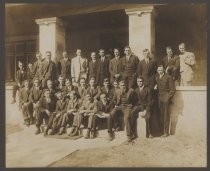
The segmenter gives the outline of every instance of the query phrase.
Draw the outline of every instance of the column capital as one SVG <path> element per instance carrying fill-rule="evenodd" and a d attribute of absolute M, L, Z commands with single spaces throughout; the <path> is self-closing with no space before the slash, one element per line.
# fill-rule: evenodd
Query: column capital
<path fill-rule="evenodd" d="M 52 18 L 48 18 L 36 19 L 35 22 L 39 25 L 48 25 L 52 23 L 59 24 L 57 25 L 62 25 L 63 27 L 64 24 L 62 20 L 56 17 L 50 17 Z"/>
<path fill-rule="evenodd" d="M 128 16 L 139 16 L 140 17 L 144 14 L 148 13 L 152 13 L 154 10 L 154 6 L 152 5 L 149 6 L 137 8 L 125 9 L 125 11 Z"/>

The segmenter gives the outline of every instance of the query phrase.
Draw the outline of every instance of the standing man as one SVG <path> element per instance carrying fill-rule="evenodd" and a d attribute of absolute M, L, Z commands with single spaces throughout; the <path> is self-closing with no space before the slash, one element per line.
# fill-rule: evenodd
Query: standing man
<path fill-rule="evenodd" d="M 124 79 L 128 84 L 128 88 L 134 88 L 136 84 L 137 73 L 137 69 L 139 61 L 138 57 L 131 54 L 131 50 L 129 46 L 126 46 L 124 49 L 125 56 L 122 59 L 122 75 Z"/>
<path fill-rule="evenodd" d="M 23 65 L 23 64 L 20 60 L 18 63 L 18 68 L 19 68 L 16 73 L 16 82 L 14 86 L 13 87 L 13 93 L 12 98 L 13 96 L 13 102 L 12 100 L 11 104 L 16 103 L 16 94 L 19 89 L 20 88 L 24 85 L 22 85 L 25 79 L 26 80 L 27 78 L 27 73 L 24 68 Z"/>
<path fill-rule="evenodd" d="M 61 75 L 63 75 L 65 81 L 65 79 L 70 79 L 71 77 L 71 62 L 66 51 L 64 51 L 62 55 L 63 55 L 63 57 L 60 62 L 61 68 Z"/>
<path fill-rule="evenodd" d="M 155 60 L 151 58 L 150 53 L 151 52 L 147 49 L 144 49 L 143 52 L 144 59 L 139 62 L 138 69 L 138 76 L 139 76 L 143 77 L 144 81 L 144 85 L 146 85 L 150 87 L 152 89 L 153 89 L 156 83 L 155 82 L 155 77 L 157 70 L 157 64 Z"/>
<path fill-rule="evenodd" d="M 55 61 L 54 63 L 51 59 L 51 53 L 50 51 L 46 51 L 46 57 L 44 61 L 42 62 L 41 71 L 41 79 L 39 80 L 42 80 L 42 87 L 45 87 L 46 86 L 47 80 L 52 80 L 54 82 L 56 80 L 57 76 L 56 66 Z"/>
<path fill-rule="evenodd" d="M 118 48 L 114 48 L 114 56 L 115 56 L 114 58 L 110 60 L 109 68 L 110 76 L 110 81 L 112 84 L 114 80 L 119 80 L 120 76 L 121 76 L 120 74 L 122 71 L 122 62 L 120 58 L 120 52 Z"/>
<path fill-rule="evenodd" d="M 169 135 L 170 117 L 169 109 L 172 98 L 174 95 L 176 90 L 175 89 L 175 84 L 173 80 L 169 75 L 164 72 L 164 69 L 162 65 L 159 65 L 157 71 L 159 75 L 157 77 L 157 87 L 155 85 L 155 89 L 157 88 L 158 92 L 158 99 L 160 114 L 160 119 L 162 131 L 162 137 L 166 137 Z"/>
<path fill-rule="evenodd" d="M 29 86 L 31 87 L 33 85 L 33 81 L 35 77 L 34 76 L 33 65 L 30 61 L 28 64 L 27 73 L 27 80 L 29 80 Z"/>
<path fill-rule="evenodd" d="M 41 70 L 42 60 L 43 62 L 42 56 L 40 52 L 37 52 L 36 55 L 37 60 L 38 61 L 34 62 L 33 67 L 33 72 L 35 77 L 40 79 L 41 77 Z"/>
<path fill-rule="evenodd" d="M 172 48 L 169 46 L 166 47 L 166 52 L 167 56 L 164 58 L 163 59 L 162 63 L 167 74 L 170 75 L 177 85 L 179 85 L 178 80 L 179 82 L 180 68 L 180 61 L 179 56 L 174 55 L 173 52 Z"/>
<path fill-rule="evenodd" d="M 105 54 L 105 50 L 104 49 L 100 49 L 99 51 L 99 55 L 100 57 L 98 61 L 98 65 L 96 79 L 96 83 L 98 86 L 102 86 L 103 84 L 104 78 L 109 78 L 109 60 L 110 59 L 106 58 Z"/>
<path fill-rule="evenodd" d="M 91 61 L 89 63 L 89 72 L 88 77 L 89 79 L 88 80 L 90 81 L 90 78 L 94 77 L 96 79 L 97 72 L 98 60 L 96 58 L 96 52 L 91 52 Z"/>
<path fill-rule="evenodd" d="M 115 105 L 114 109 L 111 112 L 110 118 L 109 116 L 108 119 L 108 131 L 110 134 L 109 138 L 113 136 L 113 130 L 112 130 L 114 122 L 115 121 L 117 120 L 117 116 L 119 113 L 120 110 L 123 113 L 124 117 L 125 124 L 126 128 L 127 140 L 128 143 L 132 141 L 135 137 L 135 132 L 133 132 L 134 128 L 133 129 L 133 125 L 134 127 L 131 115 L 136 102 L 135 98 L 135 94 L 133 90 L 134 89 L 128 89 L 125 81 L 123 80 L 122 79 L 119 83 L 119 90 L 116 90 L 116 91 L 113 98 L 113 102 Z"/>
<path fill-rule="evenodd" d="M 181 53 L 179 56 L 180 58 L 180 67 L 181 81 L 181 85 L 184 86 L 191 86 L 192 84 L 192 82 L 194 78 L 194 74 L 193 67 L 195 66 L 196 62 L 194 53 L 190 52 L 187 52 L 185 48 L 185 44 L 183 43 L 182 42 L 179 46 L 179 49 Z"/>
<path fill-rule="evenodd" d="M 80 78 L 84 78 L 87 79 L 88 67 L 88 62 L 86 58 L 84 57 L 83 57 L 81 49 L 77 49 L 76 54 L 77 56 L 72 59 L 71 64 L 71 72 L 72 82 L 74 83 L 78 83 L 80 79 Z"/>

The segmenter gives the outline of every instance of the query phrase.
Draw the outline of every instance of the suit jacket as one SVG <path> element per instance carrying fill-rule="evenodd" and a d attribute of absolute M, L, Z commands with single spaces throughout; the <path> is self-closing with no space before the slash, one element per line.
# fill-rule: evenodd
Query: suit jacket
<path fill-rule="evenodd" d="M 37 89 L 33 86 L 30 91 L 30 95 L 29 98 L 31 103 L 37 103 L 42 96 L 43 90 L 41 88 Z"/>
<path fill-rule="evenodd" d="M 87 87 L 85 87 L 82 91 L 82 87 L 80 86 L 78 86 L 78 90 L 79 98 L 81 98 L 81 100 L 84 100 L 84 98 L 87 93 Z"/>
<path fill-rule="evenodd" d="M 78 88 L 77 87 L 72 85 L 72 86 L 68 88 L 68 87 L 65 86 L 64 90 L 65 94 L 67 94 L 71 91 L 75 91 L 77 94 L 78 96 Z"/>
<path fill-rule="evenodd" d="M 67 108 L 69 100 L 65 98 L 62 100 L 61 99 L 56 102 L 56 109 L 55 110 L 56 114 L 61 113 L 59 114 L 63 114 L 67 112 Z"/>
<path fill-rule="evenodd" d="M 97 59 L 94 63 L 92 60 L 89 62 L 89 70 L 88 68 L 89 72 L 88 75 L 89 81 L 91 77 L 94 77 L 96 80 L 97 70 L 98 65 L 98 61 Z"/>
<path fill-rule="evenodd" d="M 67 111 L 71 109 L 75 109 L 77 111 L 79 108 L 81 104 L 81 102 L 78 98 L 74 100 L 72 100 L 70 99 L 67 106 Z"/>
<path fill-rule="evenodd" d="M 110 82 L 113 82 L 115 78 L 116 73 L 117 74 L 121 74 L 122 72 L 122 61 L 120 57 L 117 61 L 116 58 L 114 58 L 110 60 L 109 68 L 110 76 Z"/>
<path fill-rule="evenodd" d="M 47 60 L 45 60 L 42 62 L 41 71 L 41 75 L 42 79 L 46 79 L 44 80 L 51 79 L 52 81 L 56 80 L 57 76 L 56 64 L 52 61 L 51 62 L 50 60 L 48 64 Z"/>
<path fill-rule="evenodd" d="M 113 106 L 112 102 L 108 101 L 107 100 L 107 104 L 105 105 L 101 102 L 103 101 L 99 101 L 97 104 L 97 112 L 98 114 L 102 114 L 103 112 L 108 113 L 110 113 L 112 110 L 114 106 Z"/>
<path fill-rule="evenodd" d="M 127 90 L 126 95 L 129 106 L 130 105 L 134 106 L 136 104 L 135 93 L 132 89 L 128 89 L 130 90 Z M 121 104 L 121 90 L 119 89 L 117 90 L 116 90 L 113 98 L 113 102 L 116 106 L 120 106 Z"/>
<path fill-rule="evenodd" d="M 39 60 L 36 60 L 38 61 L 34 62 L 33 66 L 33 70 L 34 76 L 40 79 L 41 77 L 41 68 L 43 60 L 43 59 Z"/>
<path fill-rule="evenodd" d="M 109 88 L 108 93 L 107 91 L 104 86 L 102 87 L 101 88 L 101 93 L 107 94 L 106 95 L 108 99 L 108 100 L 112 100 L 114 95 L 114 91 L 113 90 Z"/>
<path fill-rule="evenodd" d="M 149 57 L 149 62 L 147 65 L 145 59 L 141 60 L 139 63 L 137 72 L 138 74 L 136 75 L 141 76 L 144 78 L 144 85 L 151 87 L 149 88 L 154 88 L 154 87 L 156 83 L 155 77 L 157 69 L 157 64 L 155 60 L 150 58 Z"/>
<path fill-rule="evenodd" d="M 46 97 L 42 97 L 41 99 L 40 97 L 39 104 L 39 110 L 42 112 L 44 112 L 46 109 L 50 111 L 51 113 L 55 111 L 56 103 L 51 97 L 51 101 L 48 103 L 46 99 Z"/>
<path fill-rule="evenodd" d="M 28 68 L 27 71 L 27 79 L 29 80 L 33 80 L 34 78 L 34 72 Z"/>
<path fill-rule="evenodd" d="M 104 78 L 109 78 L 109 59 L 107 58 L 105 58 L 104 62 L 101 61 L 101 57 L 100 59 L 98 59 L 97 71 L 96 80 L 97 85 L 102 85 L 103 83 Z"/>
<path fill-rule="evenodd" d="M 66 78 L 70 79 L 71 77 L 71 61 L 68 59 L 66 62 L 63 58 L 60 62 L 61 68 L 61 73 L 60 71 L 61 75 L 62 75 Z"/>
<path fill-rule="evenodd" d="M 26 90 L 24 86 L 20 91 L 19 97 L 20 99 L 20 104 L 21 106 L 25 103 L 29 102 L 30 89 Z"/>
<path fill-rule="evenodd" d="M 137 99 L 138 103 L 136 104 L 141 108 L 141 112 L 142 111 L 146 109 L 147 114 L 150 115 L 152 107 L 153 101 L 151 93 L 151 89 L 149 87 L 145 86 L 144 87 L 142 91 L 141 92 L 138 86 L 135 90 L 136 96 L 137 94 Z"/>
<path fill-rule="evenodd" d="M 167 101 L 171 99 L 174 95 L 176 90 L 175 87 L 175 83 L 171 76 L 167 75 L 169 74 L 164 74 L 162 78 L 161 77 L 160 79 L 158 74 L 156 81 L 157 81 L 157 86 L 159 97 L 159 99 L 166 102 Z"/>
<path fill-rule="evenodd" d="M 16 75 L 16 81 L 18 84 L 19 82 L 21 86 L 23 82 L 23 81 L 27 79 L 27 73 L 24 69 L 22 70 L 18 69 L 20 70 L 17 70 Z"/>
<path fill-rule="evenodd" d="M 95 88 L 91 90 L 91 89 L 89 86 L 87 89 L 87 95 L 88 93 L 92 95 L 90 96 L 95 99 L 99 100 L 99 99 L 101 92 L 100 87 L 99 86 L 95 87 Z"/>
<path fill-rule="evenodd" d="M 171 75 L 174 80 L 178 79 L 179 77 L 180 65 L 180 61 L 179 56 L 174 55 L 169 61 L 168 56 L 164 57 L 162 61 L 162 63 L 165 69 L 168 67 L 168 74 Z"/>
<path fill-rule="evenodd" d="M 139 60 L 137 56 L 133 55 L 131 55 L 129 59 L 129 61 L 127 61 L 125 56 L 121 59 L 122 61 L 122 70 L 121 75 L 124 77 L 132 76 L 136 76 L 138 66 Z"/>
<path fill-rule="evenodd" d="M 82 74 L 86 75 L 85 74 L 87 75 L 88 71 L 88 63 L 87 59 L 84 59 L 84 63 L 82 65 L 80 58 L 81 57 L 74 57 L 71 61 L 71 77 L 76 79 L 75 80 L 77 83 L 79 80 L 80 74 Z M 82 69 L 85 71 L 82 73 L 81 72 Z"/>

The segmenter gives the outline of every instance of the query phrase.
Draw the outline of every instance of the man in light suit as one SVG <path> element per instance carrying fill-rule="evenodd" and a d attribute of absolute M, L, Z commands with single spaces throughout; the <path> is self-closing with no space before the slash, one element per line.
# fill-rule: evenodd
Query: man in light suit
<path fill-rule="evenodd" d="M 41 79 L 39 80 L 42 80 L 42 87 L 45 87 L 48 79 L 49 80 L 55 81 L 57 77 L 57 73 L 55 61 L 54 63 L 51 59 L 51 52 L 49 51 L 46 52 L 46 57 L 44 61 L 42 62 L 41 71 Z"/>
<path fill-rule="evenodd" d="M 109 68 L 110 76 L 110 81 L 112 84 L 114 80 L 119 80 L 121 72 L 122 72 L 122 62 L 120 58 L 120 53 L 119 49 L 115 48 L 114 49 L 114 56 L 115 56 L 114 58 L 110 60 Z"/>
<path fill-rule="evenodd" d="M 82 56 L 82 51 L 79 49 L 77 49 L 76 54 L 77 56 L 72 59 L 71 64 L 71 72 L 72 82 L 74 83 L 78 83 L 80 79 L 80 78 L 84 78 L 87 79 L 88 69 L 88 62 L 86 58 Z"/>
<path fill-rule="evenodd" d="M 155 77 L 157 69 L 157 64 L 155 60 L 150 57 L 150 51 L 148 49 L 144 49 L 143 51 L 144 59 L 140 61 L 138 66 L 137 75 L 143 77 L 144 81 L 144 85 L 148 86 L 152 89 L 153 89 L 156 83 L 155 82 Z"/>
<path fill-rule="evenodd" d="M 192 84 L 192 82 L 194 78 L 194 74 L 193 67 L 195 66 L 196 62 L 194 53 L 190 52 L 187 52 L 185 49 L 185 45 L 186 44 L 182 43 L 179 45 L 179 49 L 181 53 L 179 56 L 180 58 L 180 67 L 181 81 L 181 85 L 184 86 L 191 86 Z"/>

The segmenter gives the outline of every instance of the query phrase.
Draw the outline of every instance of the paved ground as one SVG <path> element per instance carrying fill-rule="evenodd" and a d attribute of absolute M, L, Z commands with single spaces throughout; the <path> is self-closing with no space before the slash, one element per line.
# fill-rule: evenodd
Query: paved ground
<path fill-rule="evenodd" d="M 193 124 L 189 124 L 187 119 L 182 119 L 186 116 L 180 116 L 176 134 L 167 138 L 157 138 L 151 139 L 139 138 L 134 144 L 126 145 L 122 144 L 126 139 L 125 132 L 118 132 L 115 139 L 111 143 L 105 139 L 107 135 L 106 131 L 100 131 L 99 138 L 92 140 L 86 140 L 82 138 L 76 140 L 47 138 L 43 137 L 43 135 L 34 135 L 35 129 L 34 125 L 28 128 L 23 126 L 21 114 L 18 110 L 17 104 L 12 105 L 10 104 L 11 100 L 11 91 L 7 91 L 6 102 L 6 167 L 205 167 L 207 162 L 206 157 L 207 156 L 206 149 L 206 133 L 205 116 L 201 120 L 198 116 L 193 116 Z M 139 129 L 143 129 L 145 123 L 141 121 Z M 192 132 L 192 127 L 196 127 L 196 129 Z M 188 124 L 183 128 L 182 126 Z"/>

